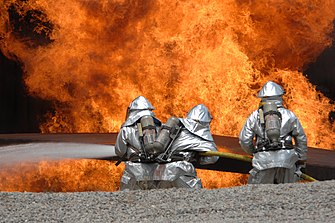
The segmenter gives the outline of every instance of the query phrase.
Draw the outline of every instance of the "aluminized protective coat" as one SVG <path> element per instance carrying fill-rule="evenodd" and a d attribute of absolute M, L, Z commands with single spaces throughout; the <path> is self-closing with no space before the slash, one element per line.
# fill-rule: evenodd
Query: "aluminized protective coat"
<path fill-rule="evenodd" d="M 152 163 L 141 163 L 138 154 L 143 151 L 139 137 L 139 131 L 135 122 L 145 115 L 150 115 L 154 116 L 153 112 L 149 110 L 131 110 L 126 121 L 122 126 L 116 140 L 115 149 L 116 154 L 120 157 L 123 157 L 127 159 L 126 166 L 121 181 L 121 190 L 125 190 L 161 188 L 175 187 L 202 188 L 201 180 L 197 178 L 195 169 L 191 163 L 186 161 L 176 161 L 164 164 Z M 157 132 L 161 122 L 156 118 L 155 122 L 157 125 Z M 193 143 L 197 145 L 198 141 Z"/>
<path fill-rule="evenodd" d="M 284 94 L 285 93 L 281 86 L 272 81 L 268 81 L 262 88 L 259 92 L 257 97 L 260 98 L 268 97 L 273 96 L 280 96 Z"/>
<path fill-rule="evenodd" d="M 183 128 L 179 135 L 174 141 L 171 146 L 171 150 L 172 154 L 175 154 L 180 152 L 189 151 L 200 152 L 213 151 L 217 151 L 217 148 L 215 143 L 211 137 L 212 140 L 208 140 L 198 136 L 188 130 L 189 129 Z M 215 156 L 211 157 L 201 157 L 199 161 L 200 164 L 202 165 L 215 163 L 217 161 L 219 157 Z"/>
<path fill-rule="evenodd" d="M 192 108 L 188 113 L 186 118 L 179 118 L 184 127 L 177 138 L 174 141 L 171 147 L 172 154 L 177 153 L 183 151 L 193 151 L 198 152 L 213 151 L 217 151 L 217 148 L 210 131 L 210 124 L 212 117 L 209 112 L 208 108 L 204 104 L 199 104 Z M 201 165 L 215 163 L 219 157 L 201 157 L 199 161 Z"/>
<path fill-rule="evenodd" d="M 138 127 L 135 123 L 142 117 L 148 115 L 153 117 L 156 125 L 156 129 L 158 133 L 161 122 L 157 118 L 156 119 L 154 113 L 150 110 L 154 109 L 150 102 L 143 96 L 139 96 L 133 100 L 130 104 L 128 108 L 128 116 L 126 120 L 122 125 L 116 141 L 115 147 L 115 151 L 118 156 L 122 157 L 126 154 L 125 158 L 135 161 L 139 160 L 138 154 L 143 152 L 143 151 L 139 137 L 139 132 Z"/>
<path fill-rule="evenodd" d="M 295 146 L 294 149 L 285 149 L 273 151 L 263 151 L 255 153 L 255 147 L 253 143 L 253 140 L 256 135 L 257 140 L 256 143 L 263 137 L 264 131 L 260 123 L 259 118 L 259 111 L 257 110 L 252 113 L 247 120 L 242 129 L 240 133 L 239 140 L 240 144 L 244 151 L 250 154 L 254 154 L 252 162 L 253 167 L 257 169 L 257 170 L 261 170 L 278 167 L 291 168 L 295 168 L 295 164 L 297 160 L 307 160 L 307 139 L 303 129 L 299 121 L 293 112 L 289 110 L 282 107 L 278 107 L 278 111 L 281 113 L 282 117 L 280 133 L 280 139 L 293 144 L 292 137 L 293 137 Z M 280 104 L 279 102 L 276 104 Z"/>
<path fill-rule="evenodd" d="M 196 176 L 196 172 L 192 164 L 186 161 L 177 161 L 163 164 L 153 163 L 140 163 L 140 158 L 136 155 L 138 151 L 142 151 L 141 145 L 139 140 L 137 126 L 133 125 L 134 126 L 128 126 L 122 127 L 118 135 L 115 147 L 116 154 L 121 158 L 126 152 L 126 158 L 132 161 L 127 161 L 121 181 L 121 190 L 126 190 L 162 188 L 175 187 L 198 188 L 202 188 L 201 180 Z"/>
<path fill-rule="evenodd" d="M 134 161 L 138 161 L 140 158 L 137 153 L 143 153 L 143 152 L 139 138 L 139 132 L 137 128 L 137 125 L 134 124 L 133 126 L 125 126 L 121 128 L 116 140 L 115 149 L 116 154 L 120 157 L 124 157 L 124 154 L 126 159 Z"/>
<path fill-rule="evenodd" d="M 121 181 L 121 190 L 127 190 L 161 188 L 175 187 L 198 188 L 202 188 L 201 180 L 196 175 L 195 169 L 191 163 L 186 161 L 173 161 L 169 163 L 162 164 L 154 163 L 140 163 L 140 158 L 136 154 L 142 150 L 137 128 L 135 124 L 132 126 L 126 126 L 122 127 L 117 137 L 115 148 L 116 154 L 121 158 L 126 152 L 126 158 L 131 161 L 126 162 L 126 166 Z M 217 150 L 214 142 L 207 141 L 190 133 L 186 128 L 180 135 L 181 139 L 176 142 L 175 147 L 174 155 L 186 150 L 199 151 Z M 218 159 L 215 157 L 203 157 L 198 161 L 202 164 L 206 164 L 215 162 Z"/>

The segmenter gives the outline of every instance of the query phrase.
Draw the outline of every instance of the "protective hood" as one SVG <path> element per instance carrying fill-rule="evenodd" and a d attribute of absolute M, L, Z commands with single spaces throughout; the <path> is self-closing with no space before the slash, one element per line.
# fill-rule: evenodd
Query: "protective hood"
<path fill-rule="evenodd" d="M 141 117 L 149 115 L 150 116 L 152 116 L 156 125 L 159 126 L 161 125 L 161 121 L 156 118 L 154 113 L 152 111 L 148 110 L 133 110 L 129 112 L 127 119 L 122 125 L 121 127 L 130 126 L 137 122 Z"/>
<path fill-rule="evenodd" d="M 262 88 L 258 94 L 258 96 L 256 97 L 261 98 L 275 96 L 280 96 L 284 94 L 285 93 L 282 87 L 274 82 L 270 81 L 268 81 Z"/>
<path fill-rule="evenodd" d="M 214 141 L 211 133 L 209 124 L 205 125 L 203 125 L 191 119 L 185 118 L 180 118 L 180 120 L 183 124 L 186 129 L 192 133 L 206 140 L 210 141 Z"/>
<path fill-rule="evenodd" d="M 133 100 L 130 104 L 128 108 L 128 111 L 137 110 L 154 110 L 154 108 L 151 104 L 146 98 L 142 96 L 139 96 Z"/>
<path fill-rule="evenodd" d="M 209 112 L 208 108 L 204 105 L 202 104 L 198 104 L 200 105 L 197 105 L 190 110 L 187 115 L 187 118 L 196 121 L 210 123 L 212 119 L 212 117 Z"/>
<path fill-rule="evenodd" d="M 213 139 L 212 135 L 210 131 L 209 125 L 212 120 L 212 117 L 208 110 L 208 109 L 205 105 L 201 104 L 199 104 L 192 108 L 187 114 L 186 118 L 181 118 L 179 119 L 183 124 L 187 130 L 196 135 L 206 140 L 213 141 Z"/>

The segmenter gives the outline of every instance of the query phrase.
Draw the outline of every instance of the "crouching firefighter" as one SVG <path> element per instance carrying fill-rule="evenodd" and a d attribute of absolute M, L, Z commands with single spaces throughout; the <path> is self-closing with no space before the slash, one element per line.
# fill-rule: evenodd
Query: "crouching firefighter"
<path fill-rule="evenodd" d="M 120 189 L 122 190 L 147 189 L 156 188 L 155 183 L 152 177 L 154 171 L 156 167 L 154 164 L 154 159 L 157 155 L 158 151 L 154 149 L 153 144 L 157 136 L 161 122 L 157 119 L 152 111 L 154 108 L 148 100 L 144 96 L 139 96 L 131 102 L 127 110 L 127 116 L 126 120 L 122 125 L 116 140 L 115 149 L 116 153 L 120 158 L 119 162 L 117 162 L 117 166 L 122 160 L 125 160 L 125 167 L 121 181 Z"/>
<path fill-rule="evenodd" d="M 127 160 L 125 163 L 125 169 L 121 181 L 120 190 L 127 190 L 165 188 L 177 187 L 178 188 L 202 188 L 201 180 L 197 177 L 195 169 L 191 162 L 197 161 L 201 164 L 208 164 L 216 162 L 219 157 L 198 157 L 196 153 L 207 151 L 217 151 L 217 149 L 210 132 L 209 125 L 212 119 L 207 108 L 203 105 L 199 105 L 195 107 L 190 111 L 185 119 L 181 118 L 171 117 L 162 127 L 159 120 L 154 117 L 152 105 L 143 97 L 137 97 L 130 105 L 128 109 L 128 117 L 126 121 L 122 126 L 117 138 L 115 147 L 117 155 L 123 160 Z"/>
<path fill-rule="evenodd" d="M 201 152 L 212 151 L 217 151 L 217 148 L 210 131 L 210 123 L 212 119 L 207 107 L 202 104 L 199 104 L 191 109 L 188 113 L 186 118 L 179 118 L 171 117 L 161 129 L 160 134 L 156 141 L 156 148 L 160 148 L 159 150 L 164 152 L 159 155 L 156 160 L 160 163 L 159 172 L 160 188 L 167 188 L 171 187 L 184 188 L 202 188 L 201 179 L 197 177 L 196 170 L 192 163 L 193 162 L 198 162 L 202 165 L 215 163 L 218 159 L 218 157 L 201 157 L 197 154 Z M 171 137 L 164 137 L 169 135 Z"/>
<path fill-rule="evenodd" d="M 239 140 L 242 149 L 249 154 L 253 154 L 252 164 L 253 168 L 250 173 L 248 184 L 284 183 L 291 183 L 299 180 L 301 173 L 300 169 L 305 167 L 307 155 L 307 139 L 303 129 L 296 115 L 291 111 L 283 107 L 282 95 L 285 93 L 281 86 L 269 80 L 262 88 L 258 94 L 258 97 L 261 98 L 259 109 L 254 111 L 249 117 L 245 123 L 240 133 Z"/>

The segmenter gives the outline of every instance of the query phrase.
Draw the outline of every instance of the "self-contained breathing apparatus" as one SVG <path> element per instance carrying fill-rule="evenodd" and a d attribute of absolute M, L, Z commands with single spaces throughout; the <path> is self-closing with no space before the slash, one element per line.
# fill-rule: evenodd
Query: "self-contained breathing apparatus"
<path fill-rule="evenodd" d="M 175 139 L 179 134 L 182 128 L 182 124 L 180 120 L 178 118 L 171 116 L 168 120 L 166 124 L 162 126 L 160 133 L 155 143 L 156 147 L 162 152 L 157 158 L 158 163 L 159 162 L 168 162 L 170 161 L 170 157 L 173 151 L 171 151 L 171 146 Z"/>
<path fill-rule="evenodd" d="M 137 148 L 130 143 L 128 141 L 126 144 L 127 148 L 127 152 L 125 152 L 123 156 L 117 161 L 115 165 L 118 166 L 124 159 L 125 161 L 129 149 L 132 149 L 133 151 L 129 156 L 127 159 L 133 162 L 152 162 L 152 160 L 155 155 L 158 151 L 155 149 L 154 144 L 157 135 L 156 126 L 153 117 L 149 115 L 148 115 L 141 117 L 137 123 L 136 124 L 138 132 L 139 140 L 140 144 L 140 148 Z"/>
<path fill-rule="evenodd" d="M 156 139 L 157 134 L 156 129 L 156 127 L 152 116 L 146 115 L 148 116 L 143 116 L 137 124 L 138 133 L 139 135 L 139 139 L 141 146 L 141 151 L 138 151 L 141 163 L 142 162 L 150 162 L 152 158 L 156 152 L 154 147 L 153 145 Z"/>
<path fill-rule="evenodd" d="M 162 162 L 167 160 L 170 152 L 170 148 L 174 140 L 179 133 L 181 129 L 181 123 L 179 119 L 175 117 L 171 117 L 167 120 L 166 124 L 161 127 L 159 133 L 157 133 L 155 124 L 152 116 L 143 116 L 137 124 L 141 145 L 143 152 L 138 154 L 142 162 L 153 162 L 155 161 Z"/>
<path fill-rule="evenodd" d="M 155 149 L 154 144 L 156 137 L 157 133 L 156 132 L 156 127 L 152 116 L 143 116 L 138 124 L 139 134 L 139 136 L 145 152 L 146 154 L 151 155 L 155 154 L 157 152 Z"/>
<path fill-rule="evenodd" d="M 262 127 L 263 131 L 263 134 L 261 138 L 257 140 L 256 151 L 257 152 L 261 151 L 276 150 L 282 149 L 282 143 L 280 139 L 280 135 L 281 123 L 282 118 L 281 114 L 277 109 L 277 105 L 273 102 L 268 101 L 270 102 L 262 102 L 259 109 L 259 113 L 260 123 Z"/>

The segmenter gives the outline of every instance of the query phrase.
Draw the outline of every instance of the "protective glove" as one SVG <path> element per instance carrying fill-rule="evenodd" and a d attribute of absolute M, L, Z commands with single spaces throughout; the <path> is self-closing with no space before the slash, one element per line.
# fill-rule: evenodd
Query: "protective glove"
<path fill-rule="evenodd" d="M 306 166 L 306 160 L 299 160 L 295 163 L 296 165 L 296 169 L 295 174 L 299 176 L 299 179 Z"/>
<path fill-rule="evenodd" d="M 306 160 L 299 160 L 296 162 L 296 166 L 300 166 L 301 168 L 305 168 L 306 166 Z"/>

